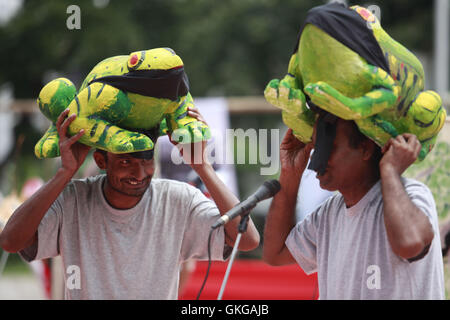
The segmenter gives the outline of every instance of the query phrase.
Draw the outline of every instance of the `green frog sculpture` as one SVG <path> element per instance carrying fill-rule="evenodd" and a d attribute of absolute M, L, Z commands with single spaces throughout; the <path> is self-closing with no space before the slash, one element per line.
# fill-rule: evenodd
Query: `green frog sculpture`
<path fill-rule="evenodd" d="M 189 89 L 188 81 L 181 58 L 171 48 L 158 48 L 149 50 L 133 52 L 128 56 L 117 56 L 108 58 L 98 63 L 86 77 L 78 92 L 72 82 L 65 78 L 58 78 L 48 83 L 41 91 L 37 100 L 40 110 L 52 123 L 47 131 L 35 146 L 35 153 L 38 158 L 49 158 L 59 156 L 59 138 L 55 124 L 58 117 L 67 107 L 70 115 L 78 115 L 68 128 L 68 134 L 73 135 L 82 129 L 86 131 L 79 141 L 89 146 L 115 153 L 129 153 L 153 150 L 157 137 L 169 133 L 180 143 L 189 143 L 210 139 L 210 129 L 202 122 L 187 115 L 187 108 L 194 105 Z M 171 133 L 178 131 L 176 135 Z"/>
<path fill-rule="evenodd" d="M 417 136 L 422 146 L 418 161 L 423 160 L 433 147 L 438 133 L 444 124 L 446 113 L 438 94 L 430 90 L 424 91 L 424 72 L 421 63 L 410 51 L 390 37 L 382 28 L 377 18 L 368 10 L 359 6 L 348 7 L 335 3 L 312 8 L 308 13 L 293 54 L 290 59 L 287 74 L 282 80 L 274 79 L 268 83 L 264 93 L 267 101 L 282 109 L 282 118 L 286 125 L 292 129 L 295 136 L 304 143 L 310 142 L 314 125 L 318 117 L 311 106 L 316 106 L 339 118 L 355 121 L 360 131 L 380 146 L 384 145 L 389 139 L 403 133 L 412 133 Z"/>

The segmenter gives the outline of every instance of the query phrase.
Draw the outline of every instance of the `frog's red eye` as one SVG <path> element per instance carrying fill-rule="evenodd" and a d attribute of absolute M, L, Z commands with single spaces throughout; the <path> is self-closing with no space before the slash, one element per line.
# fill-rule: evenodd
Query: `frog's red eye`
<path fill-rule="evenodd" d="M 130 58 L 130 64 L 131 66 L 135 65 L 138 61 L 139 59 L 137 55 L 136 54 L 134 55 Z"/>

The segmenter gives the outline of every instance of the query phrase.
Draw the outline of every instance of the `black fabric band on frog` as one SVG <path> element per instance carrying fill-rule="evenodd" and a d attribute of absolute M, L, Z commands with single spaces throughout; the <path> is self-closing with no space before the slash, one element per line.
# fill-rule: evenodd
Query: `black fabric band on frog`
<path fill-rule="evenodd" d="M 317 121 L 316 130 L 316 138 L 313 155 L 312 155 L 308 169 L 318 172 L 320 175 L 326 172 L 327 164 L 333 148 L 334 141 L 336 134 L 337 117 L 330 113 L 324 111 L 319 117 Z"/>
<path fill-rule="evenodd" d="M 96 82 L 107 84 L 123 91 L 156 98 L 162 98 L 169 99 L 176 102 L 180 97 L 186 96 L 189 91 L 189 82 L 183 66 L 167 70 L 137 70 L 121 75 L 117 75 L 107 76 L 92 80 L 89 84 Z"/>
<path fill-rule="evenodd" d="M 318 6 L 311 9 L 308 12 L 303 25 L 297 37 L 297 41 L 295 46 L 294 53 L 298 51 L 300 37 L 304 27 L 308 24 L 314 25 L 322 30 L 341 43 L 360 55 L 370 64 L 381 68 L 390 74 L 390 70 L 388 62 L 380 46 L 373 33 L 372 29 L 368 27 L 369 22 L 363 19 L 356 11 L 349 8 L 341 3 L 333 2 L 325 5 Z"/>

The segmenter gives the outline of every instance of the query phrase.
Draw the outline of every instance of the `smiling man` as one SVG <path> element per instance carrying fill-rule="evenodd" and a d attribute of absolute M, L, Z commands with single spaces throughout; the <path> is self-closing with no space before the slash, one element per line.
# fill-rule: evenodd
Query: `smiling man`
<path fill-rule="evenodd" d="M 84 133 L 83 129 L 71 138 L 67 134 L 67 129 L 76 116 L 67 117 L 69 111 L 65 111 L 59 117 L 56 125 L 60 139 L 61 165 L 54 177 L 17 209 L 0 235 L 0 244 L 6 251 L 19 253 L 28 261 L 62 255 L 66 279 L 65 299 L 177 299 L 180 266 L 187 259 L 208 259 L 208 238 L 211 225 L 219 218 L 239 202 L 218 177 L 209 163 L 205 160 L 191 165 L 205 184 L 214 202 L 208 199 L 197 189 L 185 183 L 162 179 L 152 179 L 155 170 L 153 152 L 115 154 L 98 150 L 94 151 L 94 158 L 99 168 L 105 170 L 106 174 L 79 180 L 72 179 L 86 158 L 90 148 L 77 142 Z M 238 218 L 212 234 L 211 255 L 213 260 L 225 260 L 236 238 Z M 252 250 L 259 244 L 259 235 L 251 220 L 247 231 L 243 236 L 239 248 L 243 250 Z M 188 108 L 188 114 L 202 121 L 197 109 Z M 206 142 L 200 142 L 204 149 Z"/>
<path fill-rule="evenodd" d="M 154 160 L 152 156 L 147 157 L 139 155 L 142 153 L 132 154 L 114 154 L 97 149 L 93 156 L 99 168 L 109 173 L 106 177 L 107 182 L 104 186 L 104 196 L 113 207 L 121 209 L 126 209 L 137 204 L 149 186 L 155 170 Z"/>

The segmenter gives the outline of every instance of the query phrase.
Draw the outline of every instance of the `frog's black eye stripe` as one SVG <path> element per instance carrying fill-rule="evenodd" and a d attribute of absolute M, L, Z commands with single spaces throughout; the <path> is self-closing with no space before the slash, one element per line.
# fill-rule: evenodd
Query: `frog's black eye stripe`
<path fill-rule="evenodd" d="M 359 13 L 354 10 L 349 10 L 345 5 L 338 3 L 332 3 L 332 4 L 316 7 L 310 10 L 298 35 L 294 53 L 298 52 L 299 46 L 299 40 L 304 27 L 308 24 L 314 25 L 324 31 L 332 37 L 352 50 L 357 53 L 372 65 L 378 66 L 390 74 L 390 69 L 387 57 L 383 53 L 378 42 L 373 33 L 372 29 L 367 28 L 367 22 Z"/>
<path fill-rule="evenodd" d="M 177 101 L 177 99 L 186 95 L 189 90 L 189 82 L 183 66 L 179 66 L 168 70 L 135 70 L 123 75 L 115 76 L 105 76 L 91 81 L 88 85 L 97 82 L 110 85 L 120 90 L 124 91 L 152 97 L 169 99 L 173 101 Z"/>

